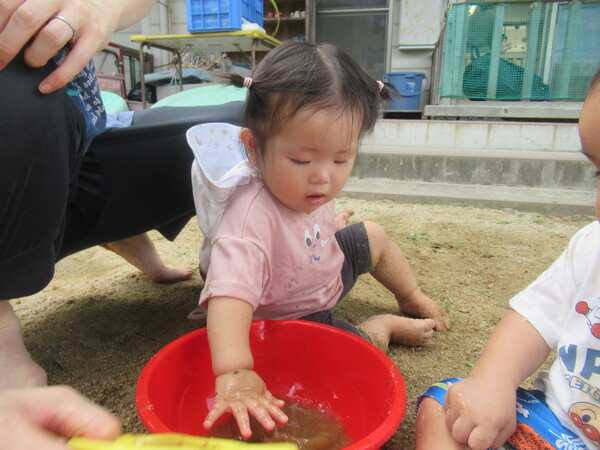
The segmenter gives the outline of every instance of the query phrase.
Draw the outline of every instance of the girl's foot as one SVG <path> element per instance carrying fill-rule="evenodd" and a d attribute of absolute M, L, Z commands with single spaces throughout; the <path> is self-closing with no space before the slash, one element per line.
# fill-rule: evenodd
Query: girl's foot
<path fill-rule="evenodd" d="M 450 327 L 450 320 L 448 315 L 442 307 L 422 292 L 420 288 L 417 288 L 411 295 L 398 301 L 400 309 L 404 314 L 425 319 L 433 319 L 435 322 L 435 330 L 440 332 L 447 331 Z"/>
<path fill-rule="evenodd" d="M 401 316 L 390 314 L 383 314 L 374 316 L 361 323 L 358 327 L 369 335 L 376 346 L 383 351 L 387 352 L 390 342 L 407 346 L 430 346 L 435 326 L 435 321 L 431 319 L 413 319 Z"/>

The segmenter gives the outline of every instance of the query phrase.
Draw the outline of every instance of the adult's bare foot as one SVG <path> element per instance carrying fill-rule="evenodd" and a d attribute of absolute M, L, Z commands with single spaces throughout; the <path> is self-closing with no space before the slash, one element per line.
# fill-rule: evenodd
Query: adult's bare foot
<path fill-rule="evenodd" d="M 354 216 L 354 211 L 350 210 L 345 210 L 336 214 L 335 219 L 336 226 L 336 230 L 339 230 L 344 228 L 348 225 L 349 221 L 349 219 L 353 214 Z"/>
<path fill-rule="evenodd" d="M 145 233 L 102 245 L 102 247 L 115 253 L 122 257 L 131 264 L 140 270 L 153 281 L 162 283 L 175 282 L 190 279 L 193 273 L 191 269 L 177 267 L 165 264 L 160 257 L 153 243 L 148 235 Z"/>
<path fill-rule="evenodd" d="M 434 331 L 435 321 L 431 319 L 415 319 L 389 314 L 383 314 L 371 317 L 360 324 L 359 328 L 366 332 L 371 338 L 374 344 L 383 351 L 387 352 L 390 342 L 393 343 L 408 346 L 430 346 L 432 343 L 432 338 Z"/>
<path fill-rule="evenodd" d="M 33 361 L 24 344 L 22 339 L 20 321 L 16 316 L 9 301 L 0 301 L 0 389 L 23 387 L 43 386 L 47 384 L 47 379 L 45 371 Z"/>
<path fill-rule="evenodd" d="M 162 264 L 162 267 L 158 267 L 152 270 L 145 270 L 141 269 L 152 281 L 160 283 L 169 283 L 188 280 L 192 277 L 193 271 L 189 269 L 174 266 L 165 264 Z"/>
<path fill-rule="evenodd" d="M 450 320 L 448 315 L 444 308 L 422 292 L 419 287 L 408 297 L 401 299 L 397 299 L 401 311 L 405 314 L 424 319 L 433 319 L 435 322 L 435 330 L 440 332 L 447 331 L 450 327 Z"/>

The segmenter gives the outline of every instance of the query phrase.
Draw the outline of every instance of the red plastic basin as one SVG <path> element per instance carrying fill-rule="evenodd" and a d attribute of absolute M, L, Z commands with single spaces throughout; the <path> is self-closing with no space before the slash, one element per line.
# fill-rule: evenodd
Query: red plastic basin
<path fill-rule="evenodd" d="M 377 449 L 391 437 L 400 425 L 406 406 L 406 393 L 403 378 L 394 363 L 379 349 L 353 334 L 325 325 L 299 320 L 274 321 L 262 320 L 253 322 L 250 335 L 250 340 L 255 363 L 254 369 L 263 379 L 272 393 L 279 398 L 303 402 L 331 411 L 341 419 L 353 443 L 347 449 Z M 152 433 L 176 432 L 202 436 L 210 435 L 201 425 L 214 398 L 214 380 L 206 331 L 205 327 L 185 335 L 166 346 L 151 359 L 142 371 L 137 384 L 136 403 L 139 414 L 147 430 Z"/>

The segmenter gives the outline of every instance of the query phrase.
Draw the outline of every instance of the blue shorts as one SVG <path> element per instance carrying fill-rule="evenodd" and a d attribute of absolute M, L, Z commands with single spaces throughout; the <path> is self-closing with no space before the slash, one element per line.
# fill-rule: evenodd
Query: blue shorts
<path fill-rule="evenodd" d="M 542 391 L 517 388 L 517 428 L 502 448 L 508 450 L 518 449 L 533 450 L 567 449 L 572 450 L 584 450 L 588 448 L 580 438 L 570 430 L 563 426 L 545 402 L 545 395 Z M 433 398 L 443 405 L 448 388 L 453 384 L 461 380 L 461 378 L 452 378 L 434 384 L 417 399 L 417 409 L 421 400 L 425 397 Z"/>

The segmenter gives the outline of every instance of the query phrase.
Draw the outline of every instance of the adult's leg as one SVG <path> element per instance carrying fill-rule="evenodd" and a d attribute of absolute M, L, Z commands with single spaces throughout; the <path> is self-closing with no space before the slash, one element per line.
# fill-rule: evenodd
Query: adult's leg
<path fill-rule="evenodd" d="M 47 383 L 45 371 L 33 361 L 24 344 L 22 339 L 20 322 L 13 310 L 12 306 L 8 300 L 0 301 L 0 389 L 15 387 L 40 386 Z"/>
<path fill-rule="evenodd" d="M 132 127 L 113 129 L 95 138 L 83 161 L 74 201 L 70 203 L 63 247 L 59 256 L 63 257 L 83 249 L 140 235 L 155 228 L 168 239 L 172 241 L 195 213 L 191 182 L 191 169 L 193 155 L 187 143 L 185 132 L 193 125 L 204 122 L 224 122 L 240 124 L 243 101 L 228 104 L 206 107 L 172 108 L 157 108 L 136 113 Z"/>
<path fill-rule="evenodd" d="M 153 281 L 164 283 L 180 281 L 188 279 L 193 275 L 192 270 L 185 268 L 165 264 L 162 260 L 154 244 L 147 233 L 143 233 L 138 235 L 101 245 L 102 247 L 115 253 L 137 268 Z"/>
<path fill-rule="evenodd" d="M 145 231 L 156 229 L 170 240 L 174 239 L 195 213 L 190 180 L 190 171 L 193 158 L 185 136 L 187 129 L 198 123 L 217 122 L 240 123 L 243 102 L 236 102 L 220 106 L 149 109 L 135 113 L 132 127 L 114 129 L 97 138 L 84 159 L 73 202 L 69 205 L 66 236 L 60 255 L 62 257 L 97 244 L 120 255 L 154 281 L 169 282 L 187 279 L 193 274 L 190 269 L 165 265 Z"/>
<path fill-rule="evenodd" d="M 44 288 L 53 277 L 56 254 L 61 244 L 70 184 L 78 164 L 78 157 L 85 138 L 85 126 L 83 118 L 63 89 L 48 95 L 39 94 L 37 86 L 55 67 L 52 62 L 40 70 L 26 67 L 20 54 L 0 74 L 0 183 L 0 387 L 41 384 L 46 382 L 44 371 L 32 361 L 23 344 L 18 320 L 8 300 L 33 294 Z"/>
<path fill-rule="evenodd" d="M 76 180 L 77 189 L 72 190 L 72 200 L 67 206 L 66 234 L 67 238 L 61 247 L 58 257 L 59 259 L 65 256 L 71 243 L 86 235 L 95 225 L 106 203 L 106 190 L 98 163 L 93 152 L 87 154 L 83 159 L 80 173 Z M 193 274 L 190 269 L 171 266 L 164 263 L 148 234 L 144 233 L 101 245 L 102 247 L 117 254 L 146 274 L 152 281 L 163 282 L 171 282 L 189 279 Z M 86 206 L 82 209 L 80 205 Z"/>

